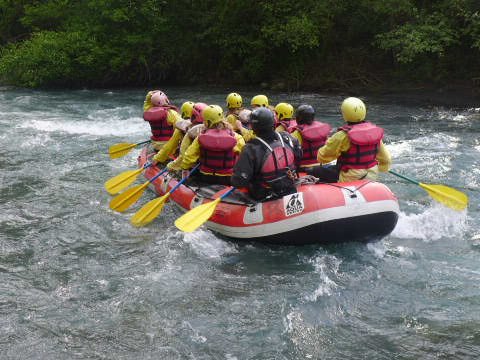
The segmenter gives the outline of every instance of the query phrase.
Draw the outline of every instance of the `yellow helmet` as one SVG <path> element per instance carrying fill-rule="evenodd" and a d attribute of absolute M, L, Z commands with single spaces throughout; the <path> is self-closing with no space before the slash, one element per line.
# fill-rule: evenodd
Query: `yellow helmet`
<path fill-rule="evenodd" d="M 287 103 L 280 103 L 275 106 L 275 109 L 274 109 L 278 116 L 278 119 L 281 120 L 287 119 L 291 119 L 293 116 L 294 109 L 292 105 Z"/>
<path fill-rule="evenodd" d="M 209 105 L 209 106 L 205 108 L 202 112 L 202 116 L 204 120 L 204 123 L 207 128 L 211 128 L 222 121 L 224 118 L 223 114 L 223 110 L 220 106 L 216 105 Z"/>
<path fill-rule="evenodd" d="M 360 122 L 364 120 L 366 116 L 366 107 L 362 100 L 354 97 L 350 97 L 345 99 L 342 103 L 341 108 L 342 116 L 346 122 Z"/>
<path fill-rule="evenodd" d="M 255 95 L 251 100 L 251 106 L 266 107 L 270 106 L 269 105 L 269 102 L 267 97 L 264 95 Z"/>
<path fill-rule="evenodd" d="M 181 107 L 181 116 L 183 119 L 187 119 L 191 118 L 192 114 L 193 106 L 194 108 L 194 103 L 190 101 L 186 101 L 188 102 L 184 102 Z"/>
<path fill-rule="evenodd" d="M 237 93 L 229 93 L 226 99 L 227 107 L 230 109 L 242 108 L 242 97 Z"/>

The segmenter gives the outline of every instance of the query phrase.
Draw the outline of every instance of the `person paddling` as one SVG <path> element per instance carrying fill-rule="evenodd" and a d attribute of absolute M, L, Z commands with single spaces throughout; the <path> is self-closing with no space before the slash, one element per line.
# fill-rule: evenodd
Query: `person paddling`
<path fill-rule="evenodd" d="M 288 103 L 280 103 L 275 106 L 274 112 L 276 116 L 275 131 L 279 132 L 284 131 L 291 133 L 294 129 L 297 124 L 295 120 L 293 119 L 294 109 L 292 105 Z"/>
<path fill-rule="evenodd" d="M 148 122 L 151 128 L 152 135 L 151 136 L 151 142 L 152 146 L 156 151 L 160 150 L 173 134 L 174 130 L 173 126 L 174 126 L 177 120 L 181 119 L 180 115 L 177 108 L 171 104 L 166 94 L 159 90 L 154 90 L 147 93 L 144 103 L 144 111 L 143 116 L 144 120 Z"/>
<path fill-rule="evenodd" d="M 233 128 L 235 128 L 237 120 L 240 120 L 240 116 L 239 118 L 240 113 L 243 109 L 243 102 L 242 97 L 237 93 L 233 92 L 229 94 L 228 94 L 226 98 L 227 112 L 225 116 L 226 120 L 232 127 Z"/>
<path fill-rule="evenodd" d="M 282 196 L 296 192 L 296 188 L 294 184 L 296 176 L 296 165 L 300 160 L 302 156 L 302 151 L 298 141 L 286 132 L 277 133 L 274 129 L 274 115 L 272 111 L 264 107 L 254 109 L 250 115 L 250 122 L 255 135 L 245 146 L 234 168 L 231 182 L 234 187 L 247 188 L 249 193 L 254 199 L 259 200 L 274 196 Z"/>
<path fill-rule="evenodd" d="M 186 132 L 192 125 L 192 121 L 195 122 L 195 119 L 199 114 L 207 105 L 203 103 L 195 103 L 188 101 L 183 104 L 181 108 L 182 120 L 176 121 L 173 134 L 170 138 L 152 159 L 155 164 L 159 163 L 160 164 L 165 165 L 168 159 L 176 153 L 183 139 Z M 200 124 L 201 122 L 204 120 L 200 120 Z"/>
<path fill-rule="evenodd" d="M 341 109 L 342 115 L 346 124 L 338 129 L 336 133 L 328 139 L 325 145 L 318 150 L 317 159 L 319 163 L 328 163 L 334 160 L 337 160 L 336 168 L 339 175 L 339 181 L 342 182 L 364 179 L 376 180 L 378 177 L 378 171 L 387 172 L 391 164 L 391 157 L 389 152 L 383 143 L 384 130 L 370 122 L 365 121 L 366 113 L 366 107 L 362 100 L 354 97 L 349 97 L 342 102 Z"/>
<path fill-rule="evenodd" d="M 245 144 L 243 137 L 233 131 L 231 126 L 225 121 L 222 108 L 217 105 L 209 105 L 202 112 L 205 128 L 187 149 L 184 154 L 181 166 L 182 170 L 189 170 L 198 162 L 200 163 L 199 174 L 195 176 L 197 180 L 207 183 L 229 185 L 234 165 L 238 156 Z"/>
<path fill-rule="evenodd" d="M 314 170 L 313 168 L 318 168 L 320 165 L 317 160 L 318 149 L 324 145 L 331 130 L 331 125 L 315 120 L 315 110 L 311 105 L 303 104 L 298 107 L 295 112 L 295 117 L 297 125 L 293 128 L 292 136 L 296 138 L 302 147 L 303 153 L 299 170 L 307 172 L 309 174 L 313 174 Z M 321 177 L 317 173 L 316 177 Z"/>

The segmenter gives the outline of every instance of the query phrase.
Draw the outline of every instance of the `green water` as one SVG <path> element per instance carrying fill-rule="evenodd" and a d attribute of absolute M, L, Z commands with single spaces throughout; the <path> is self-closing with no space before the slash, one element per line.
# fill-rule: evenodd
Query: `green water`
<path fill-rule="evenodd" d="M 119 142 L 139 142 L 148 138 L 148 126 L 140 116 L 145 89 L 53 92 L 0 88 L 0 359 L 414 359 L 474 359 L 480 356 L 480 229 L 479 210 L 480 168 L 480 108 L 449 108 L 430 102 L 405 103 L 399 98 L 366 98 L 369 119 L 384 127 L 388 146 L 394 158 L 394 169 L 426 183 L 446 184 L 466 192 L 471 202 L 467 212 L 454 212 L 434 202 L 422 189 L 386 173 L 381 179 L 397 194 L 402 212 L 395 232 L 378 243 L 298 247 L 269 247 L 223 241 L 204 229 L 185 236 L 172 225 L 179 214 L 168 204 L 153 225 L 139 229 L 129 226 L 128 219 L 138 207 L 121 215 L 108 209 L 109 195 L 102 189 L 105 180 L 125 170 L 135 168 L 137 151 L 115 161 L 108 159 L 107 146 Z M 317 117 L 336 127 L 341 124 L 337 108 L 343 97 L 301 93 L 295 94 L 271 94 L 272 102 L 311 103 L 317 110 Z M 176 105 L 188 100 L 222 104 L 229 90 L 171 88 L 165 90 Z M 139 205 L 154 197 L 147 191 Z M 241 92 L 247 102 L 254 93 Z"/>

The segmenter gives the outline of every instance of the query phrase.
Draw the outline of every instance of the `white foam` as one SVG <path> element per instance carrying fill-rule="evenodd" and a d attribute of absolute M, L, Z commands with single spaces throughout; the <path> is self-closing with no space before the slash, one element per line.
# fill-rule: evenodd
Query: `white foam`
<path fill-rule="evenodd" d="M 367 249 L 376 257 L 381 259 L 385 257 L 386 254 L 388 249 L 386 248 L 382 242 L 377 242 L 375 243 L 368 243 L 367 245 Z"/>
<path fill-rule="evenodd" d="M 184 241 L 191 246 L 195 253 L 204 257 L 212 259 L 216 259 L 221 258 L 224 254 L 229 253 L 233 253 L 237 252 L 236 248 L 231 244 L 222 240 L 218 239 L 213 233 L 207 230 L 200 229 L 192 233 L 184 233 Z"/>
<path fill-rule="evenodd" d="M 401 212 L 397 225 L 391 235 L 400 238 L 404 238 L 420 239 L 426 241 L 434 241 L 444 237 L 453 238 L 457 238 L 462 237 L 466 229 L 467 214 L 466 211 L 455 211 L 447 208 L 439 204 L 435 203 L 432 207 L 427 209 L 423 213 L 415 214 L 406 214 Z"/>
<path fill-rule="evenodd" d="M 405 156 L 405 154 L 408 154 L 413 152 L 413 145 L 408 141 L 403 141 L 401 142 L 388 144 L 386 146 L 390 153 L 392 157 L 393 158 L 397 158 L 401 156 Z"/>
<path fill-rule="evenodd" d="M 39 147 L 37 146 L 44 147 L 46 146 L 53 141 L 49 134 L 35 134 L 35 136 L 32 136 L 23 138 L 21 143 L 19 146 L 24 149 L 29 149 L 35 147 Z"/>
<path fill-rule="evenodd" d="M 328 296 L 332 295 L 333 290 L 339 286 L 328 276 L 328 273 L 338 274 L 339 267 L 342 261 L 333 256 L 322 256 L 324 255 L 315 258 L 311 262 L 315 269 L 315 272 L 320 274 L 320 282 L 318 286 L 313 293 L 305 296 L 305 300 L 315 302 L 320 296 Z"/>
<path fill-rule="evenodd" d="M 140 118 L 131 118 L 119 121 L 109 120 L 101 122 L 99 121 L 67 121 L 59 119 L 51 120 L 34 120 L 18 125 L 19 128 L 32 128 L 37 131 L 46 132 L 58 132 L 72 134 L 76 134 L 104 136 L 122 136 L 129 135 L 148 134 L 148 125 Z"/>

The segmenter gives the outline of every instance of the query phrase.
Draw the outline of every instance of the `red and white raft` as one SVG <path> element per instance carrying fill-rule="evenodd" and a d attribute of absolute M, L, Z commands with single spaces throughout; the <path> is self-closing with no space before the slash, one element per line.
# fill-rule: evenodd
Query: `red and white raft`
<path fill-rule="evenodd" d="M 319 244 L 356 241 L 365 242 L 377 241 L 391 233 L 395 227 L 398 219 L 399 209 L 397 198 L 387 186 L 382 183 L 364 180 L 344 183 L 299 185 L 297 193 L 278 199 L 256 203 L 246 193 L 236 190 L 219 203 L 210 219 L 206 223 L 206 227 L 218 234 L 233 239 L 290 245 Z M 217 198 L 230 188 L 220 185 L 212 185 L 199 187 L 189 184 L 182 185 L 170 195 L 170 200 L 185 212 L 199 205 Z M 163 195 L 176 185 L 179 181 L 167 174 L 154 181 L 151 185 L 158 195 Z M 144 172 L 146 179 L 151 179 L 161 170 L 157 167 L 150 167 Z M 139 166 L 143 166 L 147 160 L 147 148 L 144 148 L 139 158 Z"/>

